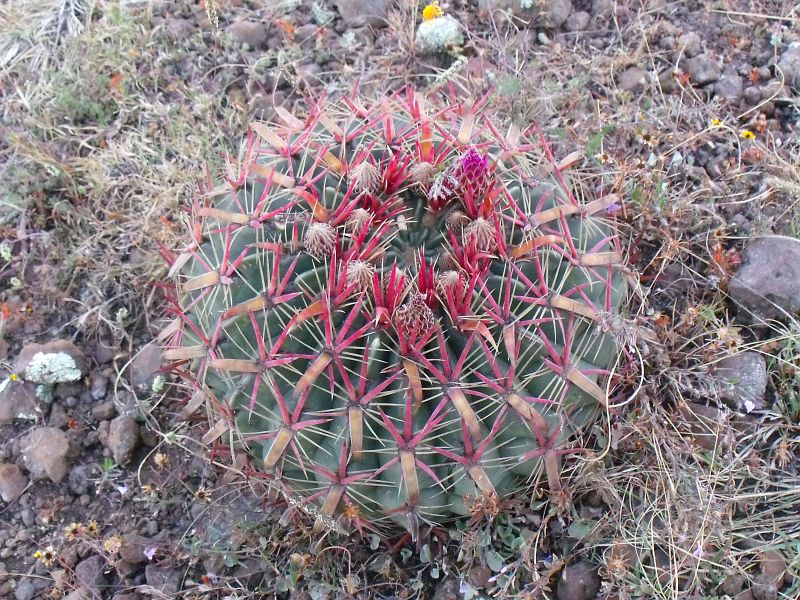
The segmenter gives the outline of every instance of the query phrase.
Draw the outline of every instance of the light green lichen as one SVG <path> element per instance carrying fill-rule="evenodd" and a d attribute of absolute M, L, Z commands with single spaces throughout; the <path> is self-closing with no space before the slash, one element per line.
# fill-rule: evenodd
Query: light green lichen
<path fill-rule="evenodd" d="M 44 403 L 49 404 L 53 401 L 54 395 L 53 385 L 41 384 L 36 387 L 35 394 L 38 399 Z"/>
<path fill-rule="evenodd" d="M 33 383 L 49 385 L 65 382 L 75 381 L 81 379 L 81 372 L 72 356 L 64 352 L 50 353 L 45 353 L 39 352 L 33 356 L 25 371 L 24 379 Z"/>

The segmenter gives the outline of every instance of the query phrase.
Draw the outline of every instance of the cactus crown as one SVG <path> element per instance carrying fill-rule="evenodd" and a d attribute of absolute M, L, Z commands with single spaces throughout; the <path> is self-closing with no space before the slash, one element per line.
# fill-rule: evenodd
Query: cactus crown
<path fill-rule="evenodd" d="M 178 289 L 166 356 L 195 389 L 195 404 L 205 401 L 215 424 L 207 438 L 250 457 L 253 471 L 317 514 L 317 527 L 380 531 L 395 523 L 417 536 L 420 529 L 469 513 L 477 502 L 531 488 L 545 473 L 551 489 L 558 484 L 559 457 L 571 450 L 571 435 L 589 423 L 607 397 L 600 380 L 619 353 L 613 339 L 597 325 L 620 307 L 625 295 L 619 247 L 611 225 L 601 218 L 614 199 L 609 196 L 586 203 L 575 198 L 536 135 L 513 128 L 505 136 L 478 103 L 423 106 L 421 98 L 408 92 L 366 107 L 355 97 L 314 107 L 304 122 L 281 110 L 279 125 L 255 124 L 239 161 L 231 166 L 226 182 L 200 195 L 194 204 L 192 239 L 171 267 Z"/>

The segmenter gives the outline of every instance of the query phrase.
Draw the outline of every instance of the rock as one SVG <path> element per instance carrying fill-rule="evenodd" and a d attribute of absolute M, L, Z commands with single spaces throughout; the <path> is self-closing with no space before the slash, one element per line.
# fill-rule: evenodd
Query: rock
<path fill-rule="evenodd" d="M 785 80 L 788 84 L 796 89 L 800 89 L 800 43 L 794 43 L 785 51 L 781 55 L 777 65 L 783 74 Z"/>
<path fill-rule="evenodd" d="M 241 44 L 246 44 L 252 48 L 259 48 L 267 42 L 268 34 L 266 27 L 262 23 L 258 23 L 250 21 L 237 21 L 230 25 L 229 32 L 234 39 Z"/>
<path fill-rule="evenodd" d="M 57 384 L 55 388 L 54 397 L 64 400 L 70 397 L 79 397 L 83 390 L 83 385 L 79 382 L 62 382 Z"/>
<path fill-rule="evenodd" d="M 670 35 L 665 35 L 658 40 L 658 46 L 665 50 L 672 50 L 675 48 L 676 42 L 674 37 Z"/>
<path fill-rule="evenodd" d="M 702 55 L 687 59 L 684 63 L 685 69 L 690 76 L 693 84 L 701 86 L 718 80 L 721 76 L 721 68 L 719 64 L 706 55 Z"/>
<path fill-rule="evenodd" d="M 27 468 L 36 479 L 47 477 L 54 482 L 59 482 L 68 474 L 68 466 L 74 456 L 67 434 L 62 430 L 51 427 L 37 427 L 24 436 L 19 444 Z"/>
<path fill-rule="evenodd" d="M 741 76 L 734 74 L 727 74 L 714 84 L 714 91 L 715 95 L 723 99 L 730 104 L 734 104 L 738 103 L 742 96 L 743 90 L 743 80 Z"/>
<path fill-rule="evenodd" d="M 94 360 L 100 365 L 106 364 L 111 362 L 115 355 L 115 348 L 107 342 L 98 341 L 94 350 Z"/>
<path fill-rule="evenodd" d="M 23 492 L 28 484 L 28 480 L 17 466 L 13 464 L 2 464 L 0 467 L 0 495 L 5 503 L 10 503 L 17 499 Z"/>
<path fill-rule="evenodd" d="M 87 493 L 90 488 L 91 478 L 90 467 L 87 465 L 80 465 L 71 469 L 68 480 L 68 486 L 71 492 L 79 496 Z"/>
<path fill-rule="evenodd" d="M 63 428 L 66 426 L 68 419 L 64 406 L 60 403 L 53 403 L 47 423 L 50 427 Z"/>
<path fill-rule="evenodd" d="M 782 552 L 775 550 L 765 551 L 760 553 L 760 570 L 763 575 L 777 581 L 782 580 L 787 569 L 787 564 Z"/>
<path fill-rule="evenodd" d="M 588 12 L 582 11 L 578 11 L 569 15 L 565 23 L 565 30 L 572 32 L 577 32 L 584 31 L 588 28 L 591 18 Z"/>
<path fill-rule="evenodd" d="M 763 573 L 758 573 L 753 579 L 751 587 L 751 590 L 754 600 L 778 600 L 779 595 L 778 591 L 779 587 L 778 583 L 771 578 L 765 577 Z"/>
<path fill-rule="evenodd" d="M 553 29 L 558 28 L 566 22 L 572 10 L 572 4 L 570 0 L 549 0 L 545 3 L 540 3 L 533 19 L 533 26 Z"/>
<path fill-rule="evenodd" d="M 162 365 L 162 353 L 156 344 L 150 343 L 143 347 L 136 355 L 129 366 L 128 375 L 131 385 L 137 388 L 149 388 L 157 375 Z"/>
<path fill-rule="evenodd" d="M 90 392 L 93 400 L 99 400 L 105 397 L 108 384 L 108 379 L 105 375 L 99 374 L 92 375 Z"/>
<path fill-rule="evenodd" d="M 81 351 L 71 342 L 67 340 L 55 340 L 44 344 L 30 343 L 23 347 L 14 364 L 14 370 L 26 380 L 34 383 L 50 385 L 65 382 L 78 380 L 88 372 L 88 361 Z"/>
<path fill-rule="evenodd" d="M 717 363 L 713 369 L 713 374 L 718 384 L 719 390 L 719 398 L 734 409 L 748 412 L 765 407 L 765 395 L 768 377 L 766 361 L 761 354 L 751 351 L 747 351 L 725 358 Z"/>
<path fill-rule="evenodd" d="M 679 36 L 676 41 L 677 50 L 688 57 L 694 57 L 700 54 L 702 50 L 700 35 L 696 32 L 688 32 Z"/>
<path fill-rule="evenodd" d="M 786 561 L 781 552 L 773 550 L 760 553 L 760 573 L 754 577 L 752 587 L 753 596 L 755 600 L 776 600 L 779 596 L 779 591 L 783 584 L 784 575 L 787 569 Z"/>
<path fill-rule="evenodd" d="M 182 581 L 182 575 L 180 570 L 175 568 L 163 567 L 153 564 L 148 564 L 145 570 L 145 577 L 147 584 L 162 594 L 169 596 L 176 594 L 180 588 Z"/>
<path fill-rule="evenodd" d="M 20 511 L 20 517 L 25 527 L 33 527 L 35 523 L 35 516 L 32 510 L 27 508 Z"/>
<path fill-rule="evenodd" d="M 198 30 L 194 22 L 190 19 L 176 18 L 174 19 L 169 19 L 164 26 L 164 33 L 166 38 L 170 40 L 179 42 L 188 38 Z"/>
<path fill-rule="evenodd" d="M 745 102 L 749 105 L 753 105 L 758 104 L 761 100 L 761 91 L 758 87 L 754 86 L 749 86 L 744 89 L 743 96 Z"/>
<path fill-rule="evenodd" d="M 0 424 L 9 424 L 15 419 L 36 420 L 39 415 L 39 401 L 36 395 L 36 384 L 6 379 L 0 382 Z"/>
<path fill-rule="evenodd" d="M 77 583 L 89 593 L 90 597 L 102 597 L 101 589 L 106 585 L 106 578 L 104 574 L 105 562 L 102 556 L 95 555 L 80 562 L 75 568 L 75 578 Z"/>
<path fill-rule="evenodd" d="M 387 27 L 387 21 L 391 0 L 334 0 L 334 3 L 341 17 L 348 28 L 355 28 L 363 26 L 371 26 L 375 28 Z"/>
<path fill-rule="evenodd" d="M 478 589 L 484 589 L 489 585 L 489 581 L 493 575 L 493 573 L 490 568 L 484 565 L 477 565 L 469 570 L 468 576 L 471 584 Z"/>
<path fill-rule="evenodd" d="M 14 592 L 15 600 L 31 600 L 35 597 L 37 590 L 29 578 L 25 578 L 19 581 Z"/>
<path fill-rule="evenodd" d="M 600 589 L 601 581 L 596 568 L 590 563 L 586 561 L 580 561 L 563 569 L 557 583 L 556 590 L 556 597 L 560 600 L 590 600 L 594 599 Z"/>
<path fill-rule="evenodd" d="M 618 85 L 620 89 L 634 93 L 642 91 L 649 81 L 649 73 L 643 69 L 635 66 L 631 66 L 624 71 L 618 76 Z"/>
<path fill-rule="evenodd" d="M 760 88 L 761 100 L 765 101 L 781 99 L 785 98 L 791 94 L 781 81 L 774 80 L 767 83 Z"/>
<path fill-rule="evenodd" d="M 543 2 L 520 0 L 478 0 L 479 13 L 484 16 L 489 16 L 496 11 L 506 11 L 512 13 L 515 17 L 529 22 L 532 27 L 552 29 L 558 28 L 565 23 L 572 10 L 572 0 L 550 0 Z"/>
<path fill-rule="evenodd" d="M 658 78 L 659 86 L 661 87 L 661 91 L 665 94 L 671 93 L 676 87 L 675 75 L 672 69 L 667 69 L 658 74 Z"/>
<path fill-rule="evenodd" d="M 682 421 L 688 428 L 692 439 L 697 445 L 706 450 L 716 450 L 720 447 L 738 447 L 745 436 L 754 434 L 758 428 L 758 420 L 748 415 L 727 414 L 721 409 L 693 402 L 684 401 L 679 404 L 678 409 Z"/>
<path fill-rule="evenodd" d="M 59 557 L 60 559 L 59 563 L 63 566 L 71 570 L 75 567 L 79 559 L 78 555 L 77 548 L 73 546 L 62 547 L 59 553 Z"/>
<path fill-rule="evenodd" d="M 139 442 L 139 427 L 134 418 L 128 415 L 123 415 L 112 420 L 110 424 L 108 437 L 106 441 L 106 445 L 112 452 L 114 460 L 118 465 L 125 465 L 131 460 L 133 453 L 137 447 Z"/>
<path fill-rule="evenodd" d="M 592 0 L 592 8 L 591 12 L 594 17 L 600 19 L 608 19 L 614 14 L 615 8 L 615 0 Z"/>
<path fill-rule="evenodd" d="M 302 46 L 314 47 L 313 46 L 320 28 L 314 23 L 307 23 L 296 28 L 294 33 L 295 37 L 294 39 Z"/>
<path fill-rule="evenodd" d="M 738 318 L 747 323 L 762 322 L 767 319 L 781 319 L 793 314 L 800 309 L 800 240 L 783 236 L 766 236 L 752 240 L 742 253 L 742 264 L 739 270 L 731 279 L 729 286 L 729 295 L 740 307 Z"/>
<path fill-rule="evenodd" d="M 128 534 L 123 537 L 122 543 L 120 547 L 119 554 L 121 560 L 130 565 L 138 565 L 149 561 L 144 551 L 149 548 L 154 547 L 155 543 L 154 541 L 137 534 Z"/>
<path fill-rule="evenodd" d="M 460 593 L 460 585 L 458 579 L 448 576 L 438 583 L 433 594 L 433 600 L 458 600 L 463 597 Z"/>
<path fill-rule="evenodd" d="M 109 420 L 113 419 L 116 414 L 116 408 L 113 401 L 109 400 L 109 401 L 93 406 L 91 412 L 92 418 L 97 421 Z"/>

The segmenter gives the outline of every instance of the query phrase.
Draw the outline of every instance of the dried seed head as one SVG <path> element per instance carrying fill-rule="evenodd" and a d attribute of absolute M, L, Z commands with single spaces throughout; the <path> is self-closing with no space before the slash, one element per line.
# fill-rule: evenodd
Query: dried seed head
<path fill-rule="evenodd" d="M 437 170 L 436 166 L 429 162 L 425 161 L 421 161 L 421 162 L 414 164 L 409 171 L 410 180 L 415 184 L 419 186 L 426 187 L 432 182 Z"/>
<path fill-rule="evenodd" d="M 414 293 L 407 302 L 395 310 L 393 321 L 400 335 L 406 338 L 419 337 L 431 329 L 435 324 L 435 317 L 433 312 L 425 302 L 424 297 L 420 294 Z"/>
<path fill-rule="evenodd" d="M 476 248 L 479 252 L 490 253 L 495 251 L 497 247 L 494 224 L 484 218 L 480 217 L 466 226 L 463 233 L 463 240 L 465 244 L 469 244 L 472 238 L 475 240 Z"/>
<path fill-rule="evenodd" d="M 354 286 L 355 292 L 367 292 L 372 288 L 373 280 L 373 276 L 375 272 L 375 267 L 371 264 L 362 260 L 353 260 L 347 264 L 346 271 L 346 278 L 347 284 Z"/>
<path fill-rule="evenodd" d="M 448 290 L 452 290 L 455 291 L 461 280 L 459 272 L 454 270 L 449 270 L 442 273 L 437 277 L 436 284 L 436 290 L 441 299 L 446 299 Z"/>
<path fill-rule="evenodd" d="M 336 243 L 336 231 L 330 224 L 322 222 L 314 222 L 307 229 L 303 240 L 306 250 L 309 254 L 317 258 L 323 258 L 329 256 L 334 250 Z"/>
<path fill-rule="evenodd" d="M 352 176 L 355 181 L 355 187 L 356 191 L 370 193 L 374 193 L 378 191 L 381 178 L 378 168 L 373 164 L 365 160 L 354 167 L 351 172 Z"/>
<path fill-rule="evenodd" d="M 454 210 L 446 215 L 445 221 L 446 227 L 454 232 L 454 233 L 459 234 L 463 232 L 465 226 L 470 222 L 468 216 L 460 210 Z"/>
<path fill-rule="evenodd" d="M 372 213 L 366 209 L 362 208 L 355 208 L 348 217 L 345 224 L 347 228 L 355 232 L 359 231 L 364 227 L 369 225 L 373 217 Z"/>
<path fill-rule="evenodd" d="M 360 511 L 357 505 L 351 502 L 346 502 L 344 507 L 342 513 L 346 519 L 354 520 L 360 517 Z"/>

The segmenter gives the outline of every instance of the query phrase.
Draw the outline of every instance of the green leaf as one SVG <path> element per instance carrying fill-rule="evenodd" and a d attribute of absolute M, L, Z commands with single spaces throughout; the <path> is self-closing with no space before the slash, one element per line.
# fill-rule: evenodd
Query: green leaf
<path fill-rule="evenodd" d="M 577 520 L 570 524 L 567 531 L 568 536 L 574 539 L 581 539 L 586 537 L 593 531 L 597 523 L 594 521 L 586 520 L 580 519 L 582 520 Z"/>
<path fill-rule="evenodd" d="M 240 563 L 239 559 L 235 555 L 231 554 L 225 554 L 223 558 L 223 563 L 228 567 L 233 567 L 239 565 Z"/>
<path fill-rule="evenodd" d="M 497 573 L 501 571 L 504 566 L 504 561 L 501 555 L 492 549 L 487 549 L 485 556 L 486 561 L 487 565 L 493 572 Z"/>

